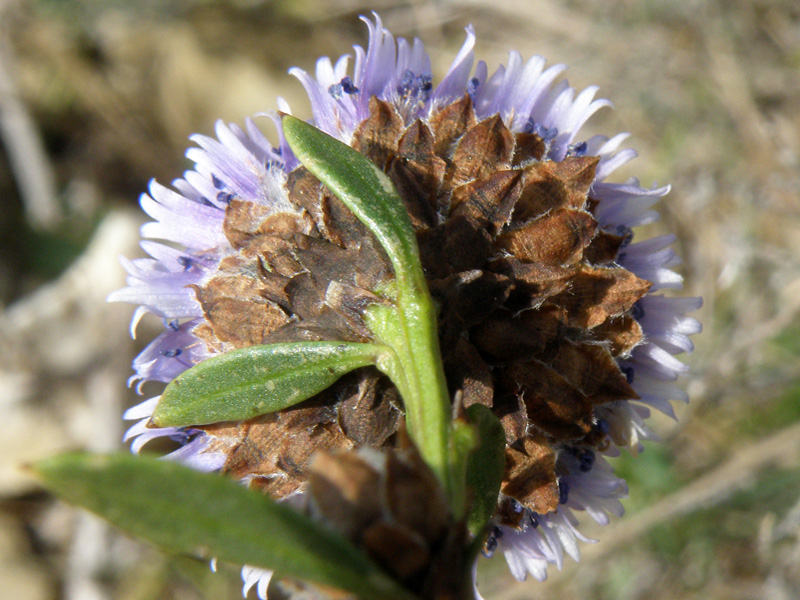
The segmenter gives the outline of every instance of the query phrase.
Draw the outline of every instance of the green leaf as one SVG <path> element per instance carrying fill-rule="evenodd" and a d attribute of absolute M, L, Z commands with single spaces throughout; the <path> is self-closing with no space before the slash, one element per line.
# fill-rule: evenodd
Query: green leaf
<path fill-rule="evenodd" d="M 416 238 L 407 210 L 391 181 L 374 163 L 354 149 L 311 125 L 286 114 L 282 121 L 282 128 L 287 141 L 298 160 L 336 195 L 375 236 L 389 256 L 399 280 L 422 277 Z"/>
<path fill-rule="evenodd" d="M 387 347 L 375 344 L 336 342 L 299 342 L 248 347 L 225 353 L 202 362 L 175 378 L 166 388 L 152 416 L 152 423 L 158 427 L 199 425 L 226 421 L 243 420 L 283 409 L 305 400 L 330 386 L 343 375 L 359 367 L 379 364 L 391 351 Z"/>
<path fill-rule="evenodd" d="M 413 600 L 414 596 L 402 589 L 348 541 L 290 508 L 224 477 L 197 472 L 177 463 L 124 453 L 109 455 L 93 455 L 74 453 L 49 459 L 34 465 L 33 470 L 47 488 L 67 501 L 96 513 L 129 533 L 146 539 L 172 551 L 270 569 L 282 575 L 332 586 L 354 593 L 365 599 Z"/>
<path fill-rule="evenodd" d="M 505 466 L 505 452 L 506 440 L 504 430 L 500 422 L 488 407 L 475 403 L 467 409 L 467 415 L 471 423 L 477 428 L 479 440 L 477 448 L 470 454 L 467 464 L 467 485 L 472 493 L 472 503 L 468 518 L 469 531 L 477 536 L 481 533 L 496 509 Z"/>

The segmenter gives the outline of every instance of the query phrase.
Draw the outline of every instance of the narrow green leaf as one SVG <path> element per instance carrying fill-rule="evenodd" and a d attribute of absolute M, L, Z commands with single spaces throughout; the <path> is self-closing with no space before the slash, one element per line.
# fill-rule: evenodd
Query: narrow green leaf
<path fill-rule="evenodd" d="M 227 421 L 248 419 L 292 406 L 327 388 L 343 375 L 359 367 L 376 364 L 383 359 L 382 355 L 391 352 L 387 347 L 376 344 L 333 342 L 299 342 L 248 347 L 213 357 L 193 367 L 176 378 L 167 386 L 153 414 L 152 421 L 157 427 L 199 425 Z"/>
<path fill-rule="evenodd" d="M 283 132 L 293 152 L 300 162 L 335 194 L 375 236 L 386 251 L 393 265 L 397 278 L 402 281 L 409 277 L 422 280 L 409 283 L 413 285 L 424 284 L 419 259 L 419 253 L 413 228 L 405 206 L 389 178 L 374 163 L 354 149 L 313 126 L 286 114 L 282 121 Z"/>
<path fill-rule="evenodd" d="M 270 569 L 287 576 L 332 586 L 357 594 L 360 598 L 375 599 L 413 600 L 414 596 L 402 589 L 348 541 L 290 508 L 224 477 L 197 472 L 177 463 L 124 453 L 103 456 L 76 453 L 59 456 L 40 462 L 32 468 L 46 488 L 67 501 L 96 513 L 129 533 L 146 539 L 172 551 Z"/>
<path fill-rule="evenodd" d="M 472 493 L 472 503 L 468 519 L 469 530 L 475 535 L 479 535 L 495 512 L 505 467 L 505 432 L 500 422 L 490 409 L 480 404 L 474 404 L 467 409 L 467 415 L 470 421 L 477 429 L 479 439 L 477 448 L 470 454 L 467 464 L 467 485 Z"/>

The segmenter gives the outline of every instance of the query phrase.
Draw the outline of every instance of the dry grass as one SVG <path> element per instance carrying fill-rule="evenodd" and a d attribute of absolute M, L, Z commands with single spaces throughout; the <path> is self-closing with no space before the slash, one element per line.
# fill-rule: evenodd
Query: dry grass
<path fill-rule="evenodd" d="M 623 173 L 674 186 L 661 208 L 663 220 L 638 235 L 676 231 L 688 293 L 706 298 L 689 387 L 693 404 L 678 408 L 679 422 L 654 421 L 666 444 L 619 466 L 631 478 L 630 516 L 593 534 L 606 541 L 586 549 L 583 561 L 545 584 L 511 582 L 496 559 L 483 576 L 488 598 L 795 598 L 800 587 L 800 455 L 797 444 L 800 415 L 800 133 L 800 6 L 791 0 L 626 0 L 608 4 L 584 0 L 458 0 L 358 3 L 168 0 L 139 2 L 3 2 L 0 53 L 16 91 L 0 86 L 0 107 L 17 98 L 40 133 L 57 188 L 56 225 L 43 231 L 30 228 L 31 206 L 7 148 L 0 163 L 3 210 L 0 215 L 0 377 L 0 586 L 15 598 L 75 600 L 238 597 L 235 579 L 208 575 L 204 566 L 183 560 L 169 560 L 110 534 L 53 503 L 14 469 L 14 465 L 65 447 L 112 448 L 119 438 L 119 411 L 132 398 L 123 385 L 136 344 L 126 343 L 125 323 L 130 309 L 104 306 L 103 298 L 123 280 L 114 256 L 135 254 L 136 228 L 143 217 L 132 207 L 151 176 L 167 183 L 189 165 L 181 158 L 190 132 L 211 132 L 215 118 L 241 122 L 245 115 L 273 108 L 280 94 L 301 114 L 307 110 L 300 85 L 285 73 L 294 64 L 310 70 L 319 54 L 337 56 L 367 37 L 356 16 L 376 8 L 394 34 L 424 38 L 440 75 L 463 39 L 463 26 L 472 22 L 478 35 L 477 54 L 492 66 L 505 61 L 510 48 L 569 64 L 570 83 L 580 88 L 597 83 L 617 107 L 592 120 L 590 132 L 630 131 L 641 157 Z"/>

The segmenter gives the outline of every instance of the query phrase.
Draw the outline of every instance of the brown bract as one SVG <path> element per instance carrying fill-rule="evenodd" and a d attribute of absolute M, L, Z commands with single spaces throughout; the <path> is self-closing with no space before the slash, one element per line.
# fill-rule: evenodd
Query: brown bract
<path fill-rule="evenodd" d="M 322 452 L 316 454 L 309 467 L 308 488 L 311 512 L 349 539 L 397 580 L 420 597 L 441 600 L 463 597 L 463 587 L 471 584 L 467 575 L 470 568 L 466 551 L 468 535 L 465 523 L 454 521 L 449 510 L 447 500 L 434 474 L 411 445 L 401 436 L 401 447 L 377 451 L 365 448 L 356 452 Z"/>
<path fill-rule="evenodd" d="M 540 514 L 555 510 L 558 503 L 558 453 L 565 447 L 593 447 L 597 442 L 595 407 L 637 397 L 615 359 L 626 357 L 642 338 L 642 331 L 630 311 L 651 285 L 615 263 L 626 237 L 601 230 L 592 212 L 597 203 L 589 197 L 599 158 L 570 156 L 559 162 L 545 160 L 546 143 L 534 133 L 513 133 L 498 115 L 478 121 L 468 95 L 424 119 L 406 123 L 391 104 L 372 98 L 369 117 L 355 132 L 351 143 L 390 176 L 412 218 L 431 292 L 439 307 L 439 331 L 450 392 L 463 391 L 463 405 L 478 403 L 491 407 L 504 426 L 508 444 L 503 493 Z M 373 336 L 364 321 L 364 311 L 373 304 L 390 302 L 380 294 L 393 277 L 389 260 L 362 224 L 313 176 L 302 167 L 289 174 L 286 185 L 288 200 L 297 210 L 284 213 L 239 198 L 226 209 L 225 232 L 235 251 L 197 292 L 206 320 L 195 332 L 216 350 L 287 341 L 312 340 L 370 341 Z M 246 477 L 274 496 L 283 497 L 307 481 L 310 456 L 316 451 L 390 445 L 399 423 L 403 404 L 392 384 L 374 369 L 364 368 L 299 406 L 245 423 L 205 428 L 230 449 L 226 470 L 238 477 Z M 383 531 L 375 539 L 394 539 L 397 547 L 415 548 L 413 540 Z M 360 467 L 348 466 L 365 490 L 372 484 L 361 477 Z M 513 517 L 500 513 L 501 522 L 518 526 Z M 342 495 L 357 493 L 339 480 Z M 400 570 L 414 573 L 414 563 Z"/>

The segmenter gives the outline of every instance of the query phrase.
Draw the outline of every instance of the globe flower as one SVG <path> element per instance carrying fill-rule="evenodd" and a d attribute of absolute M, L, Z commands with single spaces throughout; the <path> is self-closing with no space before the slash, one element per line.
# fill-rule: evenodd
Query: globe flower
<path fill-rule="evenodd" d="M 438 307 L 439 340 L 449 392 L 462 408 L 482 403 L 501 421 L 506 440 L 505 473 L 483 554 L 503 553 L 515 578 L 545 579 L 549 565 L 562 566 L 565 554 L 579 560 L 578 514 L 584 512 L 601 525 L 622 514 L 627 487 L 605 459 L 625 448 L 636 454 L 653 434 L 644 423 L 652 408 L 674 417 L 670 401 L 688 399 L 673 382 L 687 369 L 674 355 L 693 350 L 688 336 L 701 331 L 698 321 L 685 315 L 700 307 L 701 299 L 668 297 L 659 292 L 682 287 L 670 234 L 637 242 L 632 229 L 658 219 L 653 207 L 670 187 L 643 188 L 635 178 L 618 184 L 608 178 L 637 153 L 620 147 L 628 135 L 580 137 L 580 127 L 609 101 L 595 98 L 596 86 L 578 93 L 559 77 L 565 67 L 534 57 L 526 62 L 515 52 L 491 74 L 483 61 L 474 65 L 472 29 L 444 77 L 436 83 L 422 42 L 394 38 L 377 15 L 370 22 L 368 48 L 355 47 L 355 58 L 319 59 L 314 75 L 292 68 L 309 96 L 315 127 L 354 148 L 386 173 L 402 198 L 415 231 L 427 283 Z M 142 247 L 150 257 L 124 261 L 129 284 L 109 299 L 137 304 L 131 331 L 146 312 L 164 319 L 164 331 L 135 359 L 132 382 L 169 381 L 208 358 L 255 345 L 305 341 L 371 342 L 377 336 L 362 307 L 383 303 L 394 276 L 386 253 L 348 209 L 299 162 L 283 136 L 280 115 L 267 113 L 279 133 L 274 146 L 250 118 L 243 127 L 217 122 L 216 139 L 196 134 L 187 155 L 196 165 L 169 188 L 153 182 L 140 205 L 155 220 L 142 228 Z M 160 398 L 151 398 L 130 409 L 124 418 L 138 421 L 125 434 L 135 452 L 151 439 L 167 436 L 182 443 L 169 457 L 204 471 L 220 470 L 279 500 L 312 495 L 321 506 L 312 457 L 393 448 L 402 429 L 404 403 L 393 382 L 372 366 L 346 374 L 331 387 L 290 408 L 245 421 L 153 428 L 150 420 Z M 244 567 L 245 586 L 266 597 L 271 572 Z"/>

